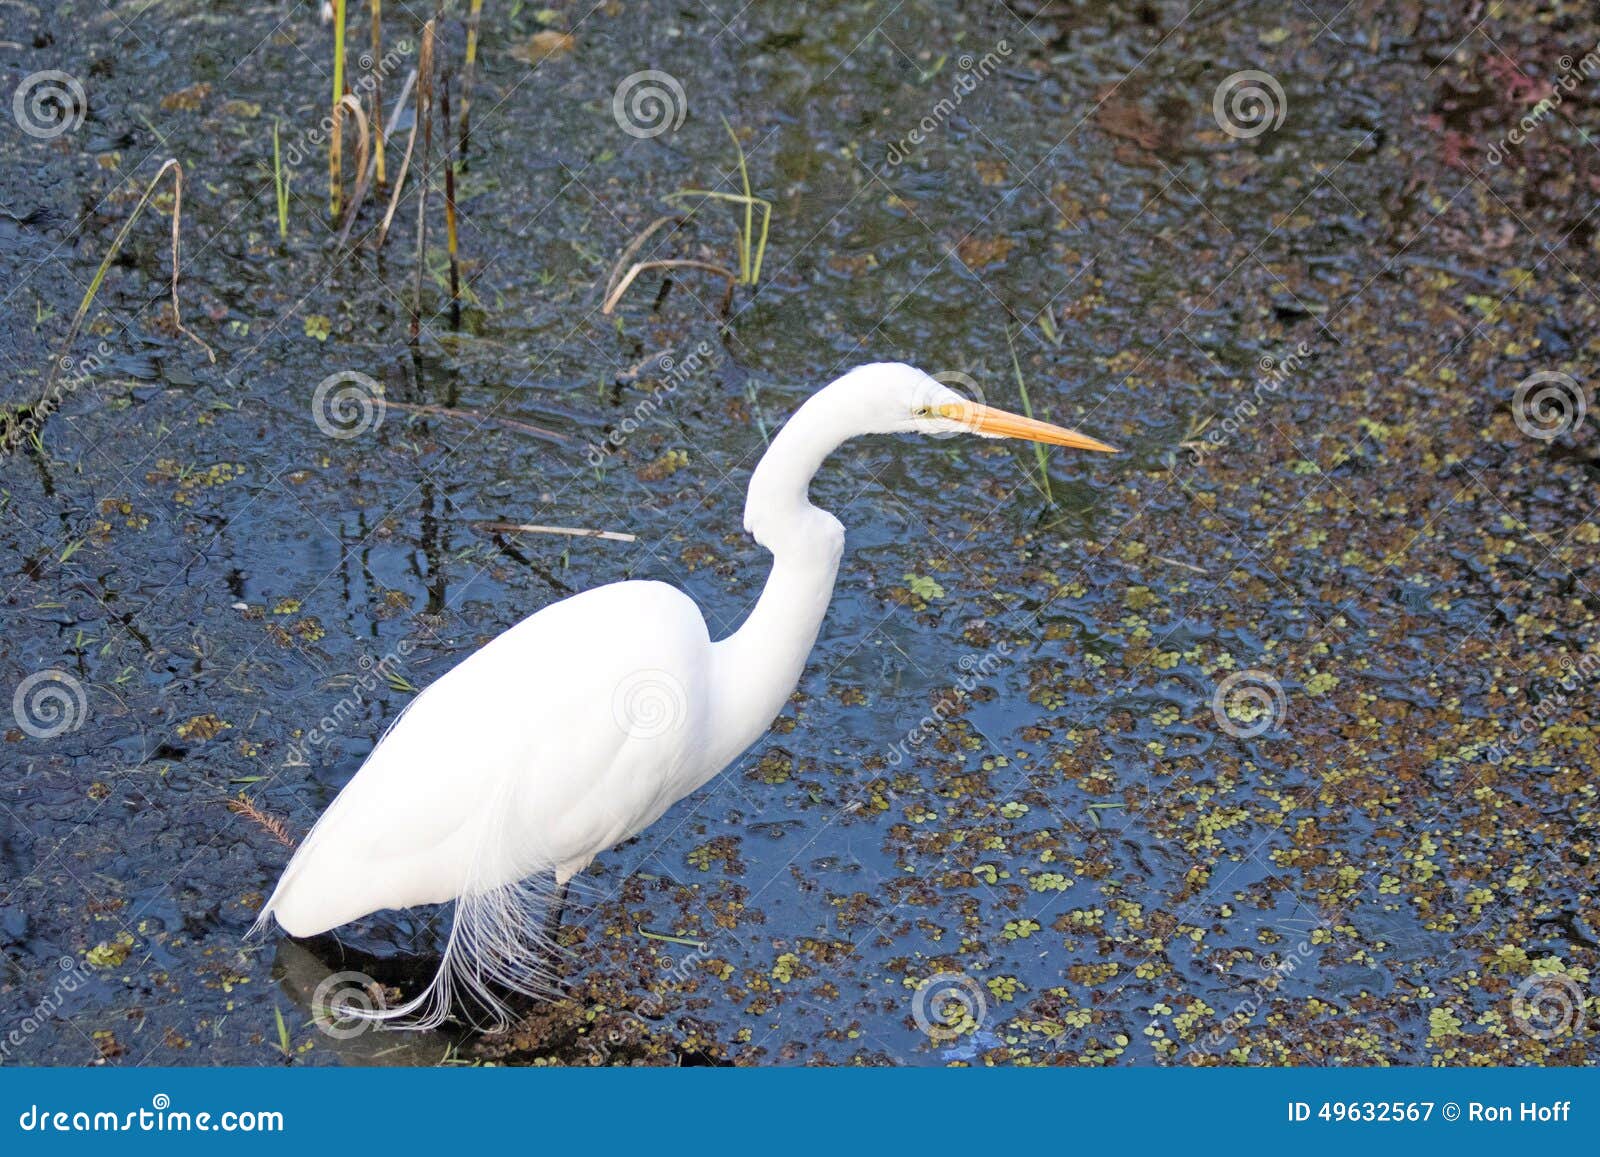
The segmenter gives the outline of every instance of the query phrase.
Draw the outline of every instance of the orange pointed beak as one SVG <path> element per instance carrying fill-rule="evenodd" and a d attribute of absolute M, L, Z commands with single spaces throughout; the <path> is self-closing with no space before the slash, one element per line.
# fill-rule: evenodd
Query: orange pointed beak
<path fill-rule="evenodd" d="M 974 433 L 991 437 L 1016 438 L 1077 449 L 1111 453 L 1119 452 L 1117 448 L 1072 430 L 976 403 L 965 401 L 940 405 L 936 410 L 941 416 L 961 423 Z"/>

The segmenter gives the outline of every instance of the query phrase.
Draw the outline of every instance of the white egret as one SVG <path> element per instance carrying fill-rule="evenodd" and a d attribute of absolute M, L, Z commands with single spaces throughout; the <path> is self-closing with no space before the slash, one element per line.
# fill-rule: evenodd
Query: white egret
<path fill-rule="evenodd" d="M 714 643 L 699 609 L 685 593 L 658 581 L 625 581 L 592 589 L 546 607 L 510 628 L 434 682 L 404 711 L 298 848 L 261 913 L 258 929 L 273 917 L 291 936 L 312 936 L 379 910 L 456 901 L 455 915 L 438 972 L 424 991 L 405 1005 L 369 1014 L 429 1026 L 445 1018 L 457 983 L 503 1023 L 505 1011 L 496 988 L 546 996 L 554 987 L 549 955 L 568 882 L 601 853 L 636 835 L 730 764 L 765 732 L 797 685 L 831 598 L 845 537 L 840 521 L 809 502 L 808 485 L 828 454 L 854 435 L 902 432 L 1020 438 L 1084 450 L 1113 451 L 1112 447 L 1077 432 L 977 404 L 907 364 L 863 365 L 814 394 L 784 425 L 751 475 L 744 528 L 773 555 L 772 571 L 753 610 L 736 632 Z"/>

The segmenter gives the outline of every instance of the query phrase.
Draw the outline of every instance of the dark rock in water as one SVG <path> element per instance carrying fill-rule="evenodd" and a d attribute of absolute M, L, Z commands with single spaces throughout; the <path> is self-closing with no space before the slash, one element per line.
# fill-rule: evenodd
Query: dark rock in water
<path fill-rule="evenodd" d="M 20 946 L 26 941 L 29 927 L 29 917 L 23 909 L 14 905 L 0 908 L 0 942 L 8 946 Z"/>
<path fill-rule="evenodd" d="M 199 384 L 199 380 L 191 370 L 181 362 L 173 360 L 162 360 L 161 365 L 161 375 L 166 385 L 174 387 L 192 387 Z"/>

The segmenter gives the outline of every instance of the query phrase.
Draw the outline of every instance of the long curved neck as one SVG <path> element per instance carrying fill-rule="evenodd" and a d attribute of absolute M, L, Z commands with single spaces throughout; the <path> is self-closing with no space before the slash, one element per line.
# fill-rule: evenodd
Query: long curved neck
<path fill-rule="evenodd" d="M 844 541 L 844 529 L 837 519 L 811 504 L 808 493 L 810 481 L 828 454 L 862 428 L 847 396 L 837 390 L 837 383 L 810 398 L 782 428 L 752 474 L 745 511 L 745 528 L 774 555 L 773 567 L 758 602 L 735 633 L 713 645 L 716 697 L 718 771 L 764 733 L 797 685 L 831 599 Z"/>

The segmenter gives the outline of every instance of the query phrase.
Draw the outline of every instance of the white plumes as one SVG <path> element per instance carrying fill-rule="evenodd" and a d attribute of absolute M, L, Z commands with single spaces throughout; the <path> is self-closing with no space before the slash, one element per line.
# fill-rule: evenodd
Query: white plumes
<path fill-rule="evenodd" d="M 501 1032 L 512 1020 L 505 996 L 512 993 L 545 1000 L 559 993 L 559 962 L 565 952 L 547 931 L 548 920 L 562 892 L 553 873 L 543 872 L 513 882 L 482 886 L 469 882 L 466 892 L 456 900 L 451 924 L 438 969 L 429 984 L 413 999 L 392 1009 L 354 1010 L 352 1015 L 406 1029 L 432 1030 L 449 1018 L 458 998 L 466 1018 L 478 1027 Z M 479 857 L 468 879 L 480 875 L 481 864 L 497 862 L 500 849 L 488 846 L 497 837 L 488 831 L 484 846 L 489 854 Z M 503 829 L 503 825 L 485 824 L 486 829 Z"/>

